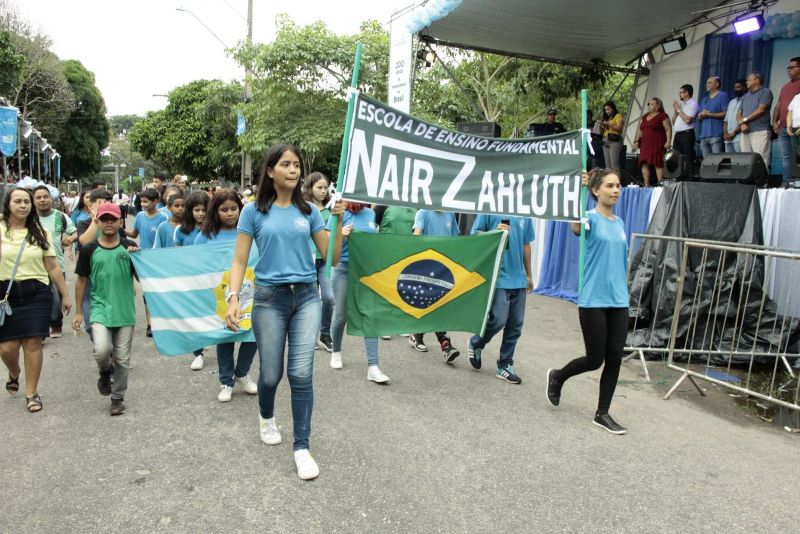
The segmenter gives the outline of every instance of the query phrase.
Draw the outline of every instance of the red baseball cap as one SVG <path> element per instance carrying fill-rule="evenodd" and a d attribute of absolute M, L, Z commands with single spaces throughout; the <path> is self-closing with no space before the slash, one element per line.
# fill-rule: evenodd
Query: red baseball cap
<path fill-rule="evenodd" d="M 107 202 L 100 205 L 97 210 L 96 216 L 98 219 L 104 215 L 111 215 L 118 219 L 122 218 L 120 207 L 113 203 Z"/>

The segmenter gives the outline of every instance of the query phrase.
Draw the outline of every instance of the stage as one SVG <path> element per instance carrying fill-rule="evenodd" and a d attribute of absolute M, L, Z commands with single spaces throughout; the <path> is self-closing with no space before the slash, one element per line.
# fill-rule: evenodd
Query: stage
<path fill-rule="evenodd" d="M 534 219 L 536 238 L 532 246 L 532 265 L 535 293 L 575 302 L 577 301 L 579 238 L 570 232 L 569 223 Z M 800 189 L 760 189 L 758 193 L 763 225 L 763 242 L 765 246 L 800 252 Z M 654 188 L 627 187 L 622 189 L 622 194 L 614 212 L 624 220 L 629 243 L 633 233 L 645 233 L 663 189 Z M 792 291 L 791 280 L 800 280 L 800 272 L 791 273 L 777 270 L 766 279 L 767 294 L 782 308 L 785 300 L 789 299 L 788 310 L 793 317 L 800 317 L 800 291 Z M 589 210 L 595 204 L 589 199 Z"/>

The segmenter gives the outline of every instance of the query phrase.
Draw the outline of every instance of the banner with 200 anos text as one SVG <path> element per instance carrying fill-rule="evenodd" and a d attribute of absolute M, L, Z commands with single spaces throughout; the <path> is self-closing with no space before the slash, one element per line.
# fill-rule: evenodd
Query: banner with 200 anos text
<path fill-rule="evenodd" d="M 362 94 L 358 94 L 353 115 L 342 195 L 345 199 L 391 206 L 404 206 L 436 210 L 569 220 L 579 219 L 581 158 L 580 145 L 582 140 L 580 131 L 533 139 L 505 139 L 481 137 L 445 129 L 410 116 Z"/>

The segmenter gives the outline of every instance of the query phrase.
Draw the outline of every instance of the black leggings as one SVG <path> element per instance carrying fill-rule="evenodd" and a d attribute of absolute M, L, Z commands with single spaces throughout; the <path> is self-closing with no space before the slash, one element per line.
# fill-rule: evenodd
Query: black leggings
<path fill-rule="evenodd" d="M 599 398 L 597 413 L 603 414 L 608 412 L 618 379 L 622 356 L 627 334 L 628 318 L 628 308 L 579 308 L 579 319 L 585 344 L 586 356 L 572 360 L 567 365 L 557 372 L 557 379 L 562 383 L 574 376 L 585 372 L 599 369 L 605 363 L 601 376 Z"/>

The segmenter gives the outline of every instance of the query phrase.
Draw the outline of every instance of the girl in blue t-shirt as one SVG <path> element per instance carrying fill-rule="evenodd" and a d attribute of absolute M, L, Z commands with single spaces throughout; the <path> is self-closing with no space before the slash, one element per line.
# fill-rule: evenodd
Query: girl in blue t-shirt
<path fill-rule="evenodd" d="M 200 232 L 204 221 L 210 200 L 207 194 L 201 191 L 191 193 L 186 200 L 185 207 L 179 226 L 175 228 L 174 235 L 174 243 L 177 247 L 193 245 L 196 238 Z M 191 370 L 202 370 L 204 366 L 204 348 L 199 348 L 193 352 L 194 357 L 190 366 Z"/>
<path fill-rule="evenodd" d="M 290 385 L 294 433 L 293 451 L 298 475 L 303 480 L 316 479 L 320 470 L 309 452 L 310 425 L 313 406 L 313 357 L 320 324 L 321 308 L 314 258 L 309 249 L 309 239 L 313 241 L 322 258 L 326 257 L 329 237 L 318 209 L 302 198 L 302 162 L 299 150 L 292 145 L 278 144 L 268 150 L 261 172 L 260 183 L 256 199 L 244 208 L 238 230 L 236 249 L 230 275 L 227 320 L 228 327 L 235 331 L 239 328 L 241 311 L 252 298 L 252 326 L 258 346 L 260 361 L 259 393 L 260 437 L 265 444 L 276 445 L 283 441 L 274 416 L 276 390 L 285 369 Z M 259 257 L 255 267 L 255 288 L 243 284 L 248 258 L 254 241 L 257 247 Z M 332 212 L 340 221 L 337 229 L 332 263 L 337 262 L 341 251 L 341 217 L 344 213 L 344 203 L 338 201 Z"/>
<path fill-rule="evenodd" d="M 335 306 L 331 328 L 333 349 L 330 366 L 335 369 L 342 369 L 342 342 L 346 323 L 347 309 L 348 271 L 349 255 L 346 240 L 352 231 L 377 233 L 378 229 L 375 219 L 375 212 L 364 204 L 349 201 L 343 219 L 343 234 L 345 241 L 342 247 L 342 253 L 339 263 L 335 266 L 332 278 Z M 379 383 L 387 383 L 390 379 L 378 368 L 378 339 L 374 337 L 364 337 L 367 356 L 368 366 L 367 379 Z"/>
<path fill-rule="evenodd" d="M 247 394 L 255 395 L 259 392 L 257 386 L 248 374 L 257 349 L 256 342 L 241 342 L 237 358 L 234 362 L 235 342 L 217 344 L 218 373 L 221 386 L 218 399 L 221 403 L 230 401 L 235 384 L 239 384 Z M 215 194 L 210 203 L 208 213 L 203 221 L 202 230 L 194 241 L 195 245 L 216 241 L 234 241 L 236 237 L 236 230 L 242 206 L 239 196 L 231 189 L 222 189 Z"/>
<path fill-rule="evenodd" d="M 312 243 L 315 255 L 315 264 L 318 284 L 322 301 L 322 315 L 318 347 L 331 352 L 332 348 L 330 330 L 334 306 L 334 299 L 331 278 L 324 275 L 325 263 L 320 254 Z M 313 204 L 320 212 L 324 223 L 327 224 L 330 217 L 330 211 L 327 207 L 330 200 L 329 182 L 326 176 L 319 172 L 313 172 L 307 176 L 303 184 L 303 196 L 305 200 Z"/>
<path fill-rule="evenodd" d="M 580 224 L 586 224 L 585 238 L 586 248 L 584 271 L 584 285 L 579 297 L 579 318 L 585 344 L 586 356 L 573 360 L 561 369 L 548 369 L 546 397 L 553 406 L 558 406 L 564 382 L 575 375 L 600 368 L 605 363 L 601 376 L 598 406 L 594 419 L 595 424 L 614 434 L 625 434 L 625 429 L 614 421 L 608 412 L 617 383 L 627 334 L 629 297 L 627 283 L 627 262 L 628 248 L 624 222 L 612 213 L 621 193 L 619 176 L 611 169 L 595 169 L 589 174 L 584 173 L 583 182 L 597 202 L 596 208 L 587 212 L 586 217 L 581 223 L 572 223 L 572 230 L 576 235 L 580 235 Z"/>

